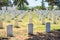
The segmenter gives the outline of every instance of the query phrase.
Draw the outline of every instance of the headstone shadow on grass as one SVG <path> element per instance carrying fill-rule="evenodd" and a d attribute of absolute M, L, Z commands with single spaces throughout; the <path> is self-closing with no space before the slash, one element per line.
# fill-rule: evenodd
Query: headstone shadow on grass
<path fill-rule="evenodd" d="M 0 37 L 0 40 L 9 40 L 11 38 L 5 37 Z"/>
<path fill-rule="evenodd" d="M 22 20 L 18 20 L 18 22 L 22 22 Z"/>
<path fill-rule="evenodd" d="M 15 28 L 21 28 L 19 26 L 15 26 Z"/>
<path fill-rule="evenodd" d="M 9 23 L 12 21 L 7 21 Z"/>
<path fill-rule="evenodd" d="M 60 40 L 60 32 L 52 31 L 49 32 L 51 33 L 40 33 L 38 32 L 37 34 L 30 36 L 26 39 L 24 40 Z M 60 30 L 59 29 L 59 31 L 60 31 Z"/>

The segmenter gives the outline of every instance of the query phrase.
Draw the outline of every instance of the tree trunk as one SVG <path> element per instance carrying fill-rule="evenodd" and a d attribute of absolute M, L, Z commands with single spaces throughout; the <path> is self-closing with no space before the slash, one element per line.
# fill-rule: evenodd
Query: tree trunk
<path fill-rule="evenodd" d="M 60 11 L 60 6 L 58 6 L 58 7 Z"/>
<path fill-rule="evenodd" d="M 24 3 L 22 2 L 21 6 L 22 4 L 22 11 L 24 8 Z"/>
<path fill-rule="evenodd" d="M 44 10 L 45 9 L 44 0 L 42 0 L 42 10 Z"/>
<path fill-rule="evenodd" d="M 21 5 L 21 10 L 23 10 L 23 5 Z"/>
<path fill-rule="evenodd" d="M 2 10 L 2 7 L 0 5 L 0 10 Z"/>
<path fill-rule="evenodd" d="M 7 11 L 7 7 L 6 5 L 6 9 Z"/>
<path fill-rule="evenodd" d="M 21 11 L 23 8 L 21 3 L 20 8 Z"/>
<path fill-rule="evenodd" d="M 53 10 L 53 5 L 51 5 L 51 10 Z"/>
<path fill-rule="evenodd" d="M 24 2 L 23 4 L 23 11 L 24 9 Z"/>
<path fill-rule="evenodd" d="M 20 4 L 20 8 L 21 10 L 21 6 Z"/>

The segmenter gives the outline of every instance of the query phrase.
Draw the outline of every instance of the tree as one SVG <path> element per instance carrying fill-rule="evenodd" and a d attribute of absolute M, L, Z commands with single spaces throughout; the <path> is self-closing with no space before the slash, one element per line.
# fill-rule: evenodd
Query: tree
<path fill-rule="evenodd" d="M 53 6 L 51 8 L 52 10 L 54 5 L 58 6 L 59 10 L 60 8 L 60 0 L 44 0 L 49 3 L 49 5 Z"/>
<path fill-rule="evenodd" d="M 54 4 L 58 6 L 59 10 L 60 8 L 60 0 L 55 0 L 54 3 Z"/>
<path fill-rule="evenodd" d="M 45 10 L 44 0 L 42 0 L 42 10 Z"/>
<path fill-rule="evenodd" d="M 44 10 L 45 10 L 44 0 L 42 0 L 41 5 L 41 9 Z M 38 0 L 34 0 L 36 1 Z"/>
<path fill-rule="evenodd" d="M 0 10 L 2 10 L 2 7 L 5 6 L 6 6 L 6 10 L 7 10 L 7 6 L 11 6 L 8 4 L 11 4 L 11 1 L 9 0 L 0 0 Z"/>
<path fill-rule="evenodd" d="M 42 6 L 35 6 L 34 9 L 36 9 L 41 10 L 42 8 Z"/>
<path fill-rule="evenodd" d="M 30 4 L 26 1 L 28 0 L 14 0 L 14 5 L 16 5 L 22 9 L 24 9 L 24 4 L 28 4 L 26 5 Z"/>
<path fill-rule="evenodd" d="M 35 7 L 33 8 L 35 9 L 41 9 L 41 6 L 37 6 Z"/>
<path fill-rule="evenodd" d="M 27 5 L 24 5 L 24 10 L 28 10 L 29 8 L 28 9 Z M 22 10 L 21 9 L 18 5 L 16 9 L 18 10 Z"/>
<path fill-rule="evenodd" d="M 53 4 L 54 0 L 44 0 L 49 3 L 49 6 L 51 6 L 51 11 L 53 9 L 54 3 Z"/>
<path fill-rule="evenodd" d="M 1 11 L 3 6 L 7 6 L 8 4 L 8 0 L 0 0 L 0 9 Z"/>

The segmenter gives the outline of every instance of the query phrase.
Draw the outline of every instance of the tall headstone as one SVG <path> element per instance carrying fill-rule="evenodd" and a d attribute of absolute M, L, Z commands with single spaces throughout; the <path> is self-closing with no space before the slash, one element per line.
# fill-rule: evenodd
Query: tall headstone
<path fill-rule="evenodd" d="M 56 16 L 53 16 L 52 20 L 53 24 L 56 24 Z"/>
<path fill-rule="evenodd" d="M 41 20 L 41 14 L 39 14 L 39 20 Z"/>
<path fill-rule="evenodd" d="M 10 14 L 7 14 L 6 17 L 6 21 L 9 22 L 10 22 Z"/>
<path fill-rule="evenodd" d="M 0 20 L 0 29 L 3 29 L 3 22 L 4 21 Z"/>
<path fill-rule="evenodd" d="M 15 24 L 14 24 L 16 28 L 19 28 L 18 23 L 18 19 L 16 17 L 15 22 Z"/>
<path fill-rule="evenodd" d="M 45 18 L 43 17 L 41 17 L 41 24 L 44 25 L 45 25 Z"/>
<path fill-rule="evenodd" d="M 59 20 L 59 16 L 57 16 L 57 20 Z"/>
<path fill-rule="evenodd" d="M 46 25 L 46 32 L 50 32 L 50 22 L 47 22 Z"/>
<path fill-rule="evenodd" d="M 7 25 L 7 35 L 8 37 L 12 37 L 13 35 L 13 30 L 12 25 Z"/>
<path fill-rule="evenodd" d="M 48 19 L 51 20 L 51 14 L 48 14 Z"/>
<path fill-rule="evenodd" d="M 28 25 L 28 35 L 33 34 L 33 25 L 34 24 L 30 23 Z"/>
<path fill-rule="evenodd" d="M 30 12 L 29 19 L 29 23 L 32 23 L 32 12 Z"/>

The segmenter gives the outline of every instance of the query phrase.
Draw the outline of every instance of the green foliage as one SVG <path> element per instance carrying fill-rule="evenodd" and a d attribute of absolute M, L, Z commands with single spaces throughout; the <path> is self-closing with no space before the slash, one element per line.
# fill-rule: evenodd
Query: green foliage
<path fill-rule="evenodd" d="M 23 10 L 27 10 L 30 9 L 26 6 L 25 5 Z M 18 5 L 16 9 L 18 10 L 22 10 L 21 9 Z"/>
<path fill-rule="evenodd" d="M 54 5 L 58 6 L 59 11 L 60 9 L 60 1 L 58 0 L 57 1 L 53 0 L 44 0 L 49 3 L 49 5 L 53 6 L 51 8 L 52 10 Z"/>
<path fill-rule="evenodd" d="M 14 5 L 17 5 L 19 7 L 16 9 L 20 9 L 18 10 L 22 9 L 20 10 L 24 9 L 24 5 L 25 7 L 24 3 L 28 5 L 28 4 L 27 0 L 14 0 Z"/>
<path fill-rule="evenodd" d="M 60 7 L 58 7 L 54 10 L 60 10 Z"/>
<path fill-rule="evenodd" d="M 42 5 L 42 10 L 45 10 L 45 7 L 44 0 L 42 0 L 41 4 L 42 3 L 41 7 Z"/>
<path fill-rule="evenodd" d="M 41 9 L 44 10 L 45 10 L 45 7 L 44 0 L 42 0 L 41 4 Z M 40 7 L 38 7 L 39 8 L 40 10 Z M 36 1 L 38 0 L 34 0 Z"/>
<path fill-rule="evenodd" d="M 48 10 L 52 10 L 50 9 L 52 8 L 49 4 L 48 9 Z"/>
<path fill-rule="evenodd" d="M 8 6 L 8 1 L 10 0 L 0 0 L 0 9 L 1 11 L 3 6 Z"/>
<path fill-rule="evenodd" d="M 40 10 L 41 8 L 42 10 L 42 6 L 37 6 L 33 8 Z M 45 9 L 45 8 L 44 7 L 44 9 Z"/>
<path fill-rule="evenodd" d="M 41 6 L 37 6 L 33 8 L 37 9 L 41 9 L 43 7 Z"/>
<path fill-rule="evenodd" d="M 0 6 L 7 6 L 8 4 L 8 0 L 0 0 Z"/>

